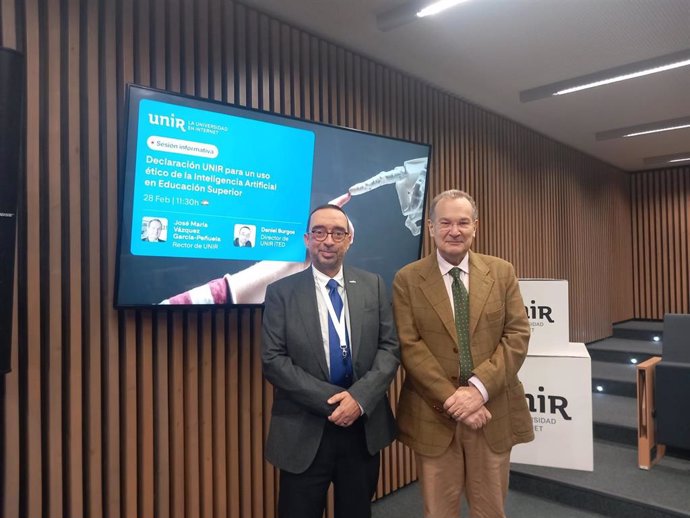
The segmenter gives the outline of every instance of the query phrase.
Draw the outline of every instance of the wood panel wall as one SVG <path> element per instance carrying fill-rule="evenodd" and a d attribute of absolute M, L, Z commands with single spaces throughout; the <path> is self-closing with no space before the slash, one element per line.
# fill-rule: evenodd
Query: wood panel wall
<path fill-rule="evenodd" d="M 662 319 L 665 313 L 690 313 L 690 166 L 648 171 L 636 174 L 632 178 L 633 239 L 634 297 L 635 319 Z"/>
<path fill-rule="evenodd" d="M 0 0 L 0 44 L 24 52 L 27 58 L 26 175 L 21 181 L 12 370 L 0 383 L 0 515 L 4 518 L 140 518 L 273 517 L 277 474 L 261 457 L 272 393 L 261 377 L 259 355 L 260 309 L 171 312 L 115 311 L 112 307 L 117 226 L 119 144 L 125 83 L 131 82 L 429 143 L 434 145 L 429 184 L 431 195 L 450 187 L 467 189 L 479 202 L 481 222 L 477 249 L 513 260 L 521 276 L 567 278 L 570 282 L 571 339 L 584 342 L 609 335 L 611 322 L 633 317 L 630 176 L 395 70 L 229 0 Z M 409 452 L 397 443 L 385 451 L 377 497 L 408 484 L 416 476 Z M 390 389 L 394 401 L 399 390 L 400 377 Z"/>

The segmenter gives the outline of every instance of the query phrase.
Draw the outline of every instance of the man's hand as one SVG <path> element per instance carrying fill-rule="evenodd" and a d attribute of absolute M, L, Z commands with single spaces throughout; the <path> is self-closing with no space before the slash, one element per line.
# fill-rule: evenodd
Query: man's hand
<path fill-rule="evenodd" d="M 477 388 L 471 385 L 460 387 L 444 402 L 444 409 L 450 417 L 457 421 L 463 421 L 471 415 L 478 411 L 484 404 L 484 400 L 480 392 Z"/>
<path fill-rule="evenodd" d="M 475 412 L 471 414 L 464 419 L 460 420 L 463 424 L 474 430 L 482 429 L 491 419 L 491 414 L 485 406 L 482 406 Z"/>
<path fill-rule="evenodd" d="M 343 391 L 332 396 L 327 402 L 330 405 L 338 405 L 328 418 L 333 423 L 339 426 L 346 427 L 350 426 L 353 422 L 361 416 L 361 410 L 359 405 L 355 399 L 347 391 Z"/>

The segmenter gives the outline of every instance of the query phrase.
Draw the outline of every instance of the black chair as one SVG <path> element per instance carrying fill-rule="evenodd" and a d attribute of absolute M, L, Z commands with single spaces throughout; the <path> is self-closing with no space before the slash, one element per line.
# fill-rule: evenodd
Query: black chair
<path fill-rule="evenodd" d="M 658 443 L 690 451 L 690 314 L 666 314 L 664 319 L 663 338 L 663 353 L 661 361 L 656 365 L 654 383 L 655 387 L 656 439 Z"/>

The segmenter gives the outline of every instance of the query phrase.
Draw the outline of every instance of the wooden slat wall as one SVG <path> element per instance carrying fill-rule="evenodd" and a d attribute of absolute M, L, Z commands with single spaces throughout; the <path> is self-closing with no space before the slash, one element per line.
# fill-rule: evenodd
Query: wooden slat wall
<path fill-rule="evenodd" d="M 171 312 L 112 310 L 117 223 L 119 126 L 122 119 L 124 84 L 132 81 L 161 88 L 429 143 L 434 146 L 429 183 L 431 195 L 450 187 L 465 188 L 478 199 L 481 223 L 477 249 L 513 260 L 521 276 L 567 278 L 570 282 L 571 340 L 586 341 L 609 335 L 611 322 L 633 317 L 630 176 L 392 69 L 228 0 L 0 0 L 0 44 L 24 52 L 27 58 L 26 177 L 21 181 L 12 371 L 0 384 L 0 513 L 3 518 L 273 517 L 277 486 L 276 472 L 262 458 L 272 393 L 261 377 L 259 350 L 260 309 Z M 384 452 L 378 497 L 414 481 L 415 471 L 409 451 L 396 443 Z M 647 280 L 656 267 L 645 259 L 637 265 L 645 281 L 636 308 L 647 311 L 651 292 L 662 279 Z M 398 376 L 390 390 L 394 402 L 402 380 Z M 636 233 L 641 248 L 646 249 L 647 231 Z M 676 269 L 676 278 L 687 284 L 687 275 Z"/>
<path fill-rule="evenodd" d="M 665 313 L 690 313 L 690 166 L 676 168 L 648 171 L 635 174 L 632 178 L 632 202 L 633 216 L 632 237 L 635 253 L 633 258 L 634 276 L 634 307 L 635 319 L 662 319 Z"/>

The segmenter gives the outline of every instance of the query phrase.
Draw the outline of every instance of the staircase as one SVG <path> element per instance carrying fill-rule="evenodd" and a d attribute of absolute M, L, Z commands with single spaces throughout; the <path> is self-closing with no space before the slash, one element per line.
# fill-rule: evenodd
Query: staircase
<path fill-rule="evenodd" d="M 636 365 L 654 356 L 662 356 L 663 322 L 651 322 L 632 321 L 613 325 L 613 336 L 587 345 L 592 362 L 592 379 L 594 434 L 595 438 L 637 447 L 636 386 Z"/>
<path fill-rule="evenodd" d="M 588 344 L 592 369 L 594 453 L 594 469 L 593 473 L 519 465 L 514 465 L 511 474 L 511 490 L 549 498 L 568 506 L 605 516 L 627 518 L 641 518 L 690 517 L 690 463 L 685 452 L 670 452 L 661 462 L 649 471 L 640 470 L 637 466 L 636 391 L 636 365 L 653 356 L 662 356 L 663 328 L 661 322 L 631 321 L 615 325 L 612 337 Z"/>

